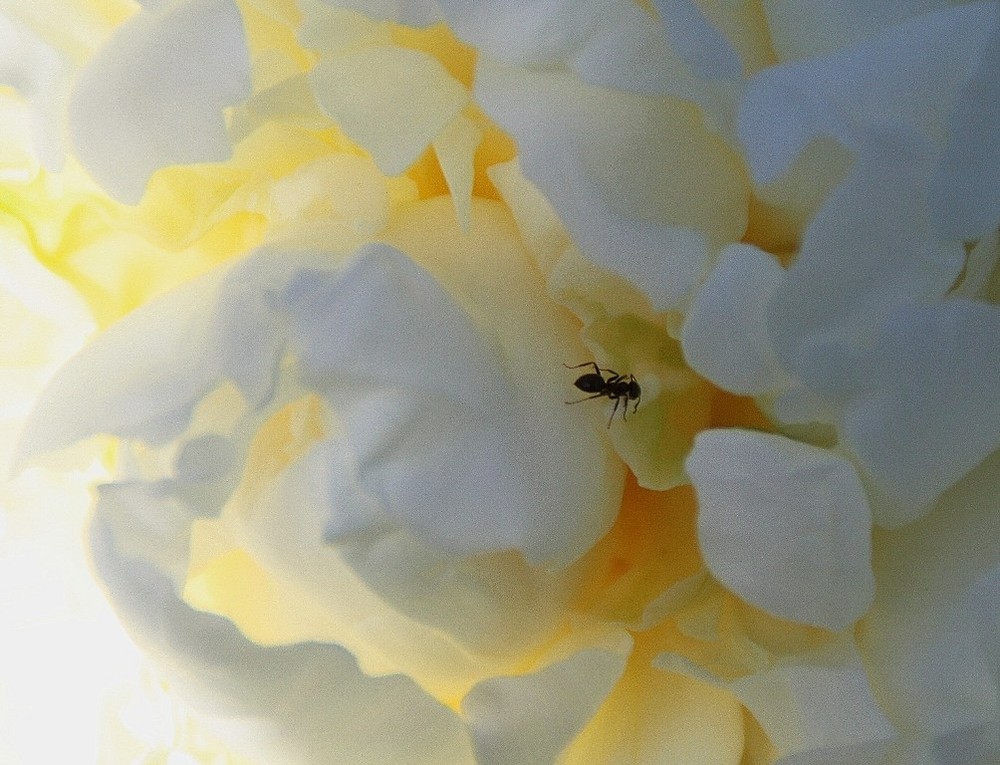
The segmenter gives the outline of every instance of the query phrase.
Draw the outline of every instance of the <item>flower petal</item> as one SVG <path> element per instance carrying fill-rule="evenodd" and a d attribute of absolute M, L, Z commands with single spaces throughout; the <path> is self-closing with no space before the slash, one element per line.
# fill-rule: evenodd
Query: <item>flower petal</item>
<path fill-rule="evenodd" d="M 738 700 L 728 691 L 681 673 L 663 672 L 648 666 L 632 666 L 589 725 L 573 743 L 562 761 L 569 765 L 589 765 L 595 762 L 607 763 L 620 762 L 649 764 L 658 763 L 682 763 L 686 765 L 735 765 L 741 761 L 744 747 L 744 714 Z"/>
<path fill-rule="evenodd" d="M 656 311 L 679 306 L 702 273 L 709 249 L 739 239 L 746 226 L 746 189 L 736 156 L 704 126 L 697 107 L 675 99 L 640 97 L 586 86 L 563 74 L 519 71 L 486 61 L 480 63 L 476 87 L 477 102 L 517 140 L 523 173 L 546 195 L 585 255 L 595 263 L 629 279 L 646 294 Z"/>
<path fill-rule="evenodd" d="M 705 80 L 741 78 L 742 66 L 739 57 L 728 39 L 711 24 L 697 4 L 691 0 L 656 0 L 655 5 L 674 49 L 678 52 L 697 77 Z"/>
<path fill-rule="evenodd" d="M 799 152 L 816 136 L 828 134 L 856 152 L 901 155 L 926 152 L 930 144 L 946 135 L 948 117 L 957 94 L 979 64 L 998 23 L 996 5 L 992 1 L 962 5 L 914 18 L 851 47 L 828 55 L 766 69 L 750 81 L 739 113 L 739 134 L 755 177 L 760 182 L 769 182 L 786 170 Z"/>
<path fill-rule="evenodd" d="M 950 117 L 948 127 L 949 136 L 930 188 L 930 202 L 935 223 L 941 235 L 954 238 L 971 239 L 982 235 L 996 225 L 1000 217 L 1000 139 L 997 132 L 1000 121 L 1000 81 L 995 75 L 1000 69 L 1000 28 L 994 34 L 975 73 L 966 83 Z"/>
<path fill-rule="evenodd" d="M 622 675 L 631 641 L 623 636 L 619 646 L 585 648 L 536 672 L 509 677 L 498 677 L 480 682 L 463 700 L 462 711 L 468 722 L 474 738 L 477 760 L 482 765 L 519 765 L 532 762 L 543 763 L 554 762 L 591 718 Z"/>
<path fill-rule="evenodd" d="M 157 664 L 176 690 L 204 712 L 206 725 L 242 755 L 257 761 L 310 765 L 320 762 L 384 763 L 471 762 L 471 748 L 463 725 L 456 715 L 425 694 L 410 679 L 399 676 L 371 677 L 361 672 L 350 653 L 338 646 L 311 643 L 265 648 L 248 641 L 231 623 L 217 616 L 194 611 L 178 598 L 170 581 L 151 565 L 125 555 L 100 517 L 91 528 L 95 564 L 133 638 Z"/>
<path fill-rule="evenodd" d="M 241 14 L 232 0 L 181 0 L 162 10 L 144 10 L 122 26 L 79 75 L 70 103 L 70 130 L 78 159 L 109 193 L 127 203 L 138 203 L 150 175 L 159 168 L 174 164 L 225 160 L 232 153 L 222 109 L 248 99 L 251 89 L 248 52 Z"/>
<path fill-rule="evenodd" d="M 881 0 L 877 5 L 861 3 L 856 0 L 829 0 L 820 4 L 807 0 L 764 0 L 763 6 L 775 51 L 782 61 L 794 60 L 829 52 L 852 45 L 917 15 L 950 5 L 949 0 Z"/>
<path fill-rule="evenodd" d="M 859 647 L 870 671 L 872 684 L 892 721 L 909 740 L 935 748 L 953 749 L 954 756 L 931 761 L 954 763 L 993 761 L 1000 749 L 997 733 L 1000 716 L 1000 677 L 997 665 L 996 598 L 989 588 L 1000 560 L 1000 549 L 996 541 L 997 516 L 1000 511 L 1000 453 L 995 454 L 942 496 L 934 511 L 900 530 L 876 532 L 873 561 L 879 584 L 876 599 L 859 632 Z M 979 759 L 970 755 L 980 744 L 989 745 L 992 737 L 992 758 Z M 958 757 L 964 743 L 970 754 Z M 980 600 L 989 593 L 994 600 Z"/>
<path fill-rule="evenodd" d="M 663 653 L 653 661 L 655 665 L 665 670 L 684 673 L 727 689 L 736 695 L 762 726 L 776 750 L 776 760 L 785 765 L 840 765 L 847 762 L 857 765 L 880 765 L 896 734 L 891 724 L 879 707 L 869 685 L 866 670 L 852 644 L 843 641 L 820 649 L 779 660 L 763 671 L 728 681 L 713 676 L 681 656 Z"/>
<path fill-rule="evenodd" d="M 870 563 L 870 511 L 859 480 L 851 464 L 828 451 L 770 434 L 732 429 L 701 432 L 686 463 L 699 500 L 699 539 L 708 568 L 723 584 L 748 601 L 780 617 L 835 630 L 844 629 L 863 615 L 873 598 L 874 584 Z"/>
<path fill-rule="evenodd" d="M 90 436 L 105 433 L 160 442 L 173 438 L 185 428 L 196 400 L 208 390 L 222 372 L 217 360 L 208 353 L 205 330 L 220 276 L 212 274 L 191 284 L 187 289 L 168 294 L 161 300 L 144 306 L 94 340 L 60 370 L 42 394 L 28 421 L 14 459 L 15 470 L 47 451 L 56 451 Z M 189 364 L 191 357 L 198 358 L 203 363 Z"/>
<path fill-rule="evenodd" d="M 339 55 L 321 59 L 309 76 L 317 101 L 325 112 L 334 119 L 349 137 L 370 152 L 378 167 L 388 175 L 397 175 L 405 171 L 467 103 L 468 92 L 434 57 L 420 51 L 390 46 L 371 46 L 347 51 Z"/>
<path fill-rule="evenodd" d="M 769 303 L 784 276 L 784 271 L 773 257 L 752 245 L 731 245 L 722 252 L 713 272 L 697 294 L 688 312 L 682 331 L 682 343 L 686 359 L 696 371 L 724 389 L 743 395 L 758 395 L 775 389 L 781 380 L 780 369 L 767 332 L 767 315 Z"/>
<path fill-rule="evenodd" d="M 857 456 L 864 471 L 883 495 L 884 502 L 875 503 L 876 519 L 881 525 L 897 526 L 924 514 L 940 494 L 1000 446 L 1000 375 L 996 374 L 1000 351 L 1000 308 L 976 301 L 955 298 L 933 306 L 917 306 L 900 309 L 891 318 L 881 339 L 870 351 L 860 354 L 855 361 L 858 394 L 845 406 L 840 430 L 844 446 Z"/>

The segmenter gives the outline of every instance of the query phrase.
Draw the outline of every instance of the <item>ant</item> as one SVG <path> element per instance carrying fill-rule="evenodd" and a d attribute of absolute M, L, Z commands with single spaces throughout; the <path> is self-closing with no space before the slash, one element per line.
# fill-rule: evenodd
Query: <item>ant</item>
<path fill-rule="evenodd" d="M 635 401 L 633 413 L 637 410 L 641 397 L 641 388 L 633 375 L 624 376 L 611 369 L 598 367 L 595 362 L 588 362 L 574 366 L 562 365 L 569 369 L 577 369 L 587 366 L 593 366 L 594 372 L 581 375 L 573 384 L 583 392 L 594 394 L 582 399 L 565 403 L 573 404 L 601 397 L 606 397 L 616 402 L 608 422 L 609 429 L 620 403 L 624 398 L 625 404 L 622 413 L 623 422 L 627 417 L 628 401 Z M 605 379 L 602 372 L 609 373 L 609 377 Z"/>

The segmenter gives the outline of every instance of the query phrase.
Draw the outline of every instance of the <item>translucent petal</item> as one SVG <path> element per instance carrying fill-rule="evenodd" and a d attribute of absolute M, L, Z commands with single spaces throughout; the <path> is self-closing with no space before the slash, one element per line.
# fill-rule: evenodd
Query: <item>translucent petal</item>
<path fill-rule="evenodd" d="M 205 725 L 242 755 L 260 761 L 307 765 L 322 762 L 378 763 L 472 762 L 471 747 L 460 718 L 423 693 L 410 679 L 399 676 L 371 677 L 361 672 L 351 655 L 340 646 L 309 643 L 269 648 L 251 643 L 226 619 L 192 610 L 178 598 L 169 580 L 149 564 L 127 556 L 117 545 L 100 517 L 91 530 L 95 564 L 133 638 L 158 665 L 174 689 L 205 714 Z"/>
<path fill-rule="evenodd" d="M 702 432 L 685 464 L 694 484 L 699 502 L 699 539 L 707 567 L 724 585 L 752 603 L 777 616 L 835 630 L 845 629 L 864 614 L 873 597 L 874 583 L 870 560 L 870 510 L 858 478 L 851 464 L 828 451 L 779 436 L 756 432 L 733 429 Z"/>
<path fill-rule="evenodd" d="M 17 451 L 15 466 L 21 466 L 44 452 L 58 450 L 97 433 L 106 433 L 158 442 L 169 440 L 184 430 L 196 401 L 214 384 L 221 372 L 217 359 L 209 354 L 206 334 L 211 307 L 220 277 L 215 273 L 138 310 L 94 340 L 62 368 L 42 394 L 29 419 Z"/>
<path fill-rule="evenodd" d="M 226 160 L 232 153 L 222 109 L 250 97 L 249 59 L 242 18 L 232 0 L 182 0 L 160 10 L 144 10 L 123 25 L 78 76 L 70 104 L 70 131 L 78 159 L 107 191 L 124 202 L 137 203 L 151 174 L 160 167 L 175 164 Z"/>
<path fill-rule="evenodd" d="M 371 46 L 348 51 L 340 55 L 321 59 L 309 76 L 316 98 L 324 111 L 335 120 L 348 136 L 370 152 L 378 167 L 388 175 L 398 175 L 407 169 L 467 103 L 468 93 L 462 84 L 451 76 L 441 63 L 431 56 L 418 50 L 386 46 Z"/>
<path fill-rule="evenodd" d="M 588 87 L 562 74 L 518 71 L 483 61 L 477 74 L 476 101 L 517 140 L 523 173 L 547 196 L 587 258 L 628 279 L 646 294 L 656 311 L 678 306 L 701 275 L 710 248 L 738 239 L 746 227 L 746 189 L 736 155 L 705 128 L 696 106 L 668 98 L 646 98 Z"/>
<path fill-rule="evenodd" d="M 893 526 L 905 523 L 926 512 L 939 495 L 1000 446 L 1000 375 L 996 374 L 1000 350 L 1000 309 L 989 304 L 956 298 L 936 305 L 903 308 L 893 315 L 877 345 L 855 358 L 858 394 L 844 407 L 841 434 L 844 445 L 858 458 L 865 473 L 885 495 L 885 503 L 875 504 L 877 523 Z"/>
<path fill-rule="evenodd" d="M 682 343 L 686 359 L 696 371 L 724 389 L 743 395 L 759 395 L 776 388 L 781 380 L 780 370 L 767 331 L 767 308 L 785 272 L 773 257 L 752 245 L 732 245 L 724 250 L 707 282 L 699 290 L 687 314 L 682 331 Z"/>

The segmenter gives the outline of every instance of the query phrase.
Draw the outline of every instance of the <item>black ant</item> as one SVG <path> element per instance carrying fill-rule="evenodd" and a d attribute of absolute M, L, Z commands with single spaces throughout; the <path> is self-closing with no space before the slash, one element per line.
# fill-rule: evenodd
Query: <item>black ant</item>
<path fill-rule="evenodd" d="M 641 387 L 632 374 L 624 376 L 611 369 L 598 367 L 595 362 L 587 362 L 576 366 L 563 365 L 569 369 L 577 369 L 587 366 L 593 366 L 594 372 L 581 375 L 573 384 L 583 392 L 594 394 L 582 399 L 565 403 L 573 404 L 601 397 L 606 397 L 614 401 L 615 405 L 608 422 L 609 429 L 620 403 L 624 398 L 625 404 L 622 413 L 622 420 L 626 420 L 628 401 L 635 401 L 633 413 L 637 410 L 641 397 Z M 609 373 L 609 377 L 605 378 L 601 372 Z"/>

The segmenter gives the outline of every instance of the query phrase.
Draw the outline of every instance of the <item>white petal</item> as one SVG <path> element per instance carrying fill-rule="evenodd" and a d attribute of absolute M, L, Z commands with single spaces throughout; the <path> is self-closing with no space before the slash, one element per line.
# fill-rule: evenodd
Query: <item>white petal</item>
<path fill-rule="evenodd" d="M 981 740 L 982 726 L 992 730 L 994 759 L 997 753 L 997 726 L 1000 719 L 1000 681 L 997 664 L 998 635 L 996 621 L 995 571 L 1000 562 L 996 533 L 1000 504 L 1000 453 L 996 453 L 945 494 L 933 512 L 900 530 L 876 533 L 873 560 L 879 584 L 876 600 L 859 633 L 859 647 L 871 672 L 872 683 L 887 713 L 908 739 L 928 741 L 936 748 L 967 744 L 971 753 Z M 933 760 L 938 763 L 990 762 L 994 760 L 956 757 Z"/>
<path fill-rule="evenodd" d="M 780 60 L 793 60 L 830 52 L 856 43 L 914 16 L 950 5 L 949 0 L 881 0 L 877 4 L 858 0 L 828 0 L 818 3 L 807 0 L 764 0 L 763 5 L 774 48 Z"/>
<path fill-rule="evenodd" d="M 887 506 L 876 505 L 878 523 L 892 526 L 902 524 L 924 513 L 940 494 L 1000 446 L 1000 377 L 997 367 L 1000 356 L 1000 308 L 976 301 L 953 299 L 934 306 L 915 306 L 899 310 L 889 321 L 882 339 L 869 351 L 858 355 L 855 361 L 858 395 L 845 406 L 841 431 L 844 445 L 858 457 L 864 470 L 887 499 Z"/>
<path fill-rule="evenodd" d="M 776 388 L 781 379 L 780 369 L 767 333 L 767 308 L 785 273 L 776 259 L 752 245 L 731 245 L 722 252 L 714 270 L 697 294 L 688 312 L 682 331 L 682 344 L 686 360 L 696 371 L 724 389 L 743 395 L 758 395 Z"/>
<path fill-rule="evenodd" d="M 957 93 L 978 65 L 998 22 L 994 2 L 963 5 L 913 19 L 848 49 L 799 62 L 768 68 L 751 80 L 739 111 L 739 134 L 756 180 L 766 183 L 781 174 L 809 141 L 820 135 L 830 135 L 853 150 L 866 154 L 876 152 L 883 156 L 927 152 L 929 145 L 946 135 L 948 118 Z"/>
<path fill-rule="evenodd" d="M 949 120 L 949 137 L 930 189 L 930 200 L 935 223 L 942 236 L 967 239 L 975 238 L 990 230 L 1000 218 L 1000 79 L 995 75 L 1000 69 L 1000 31 L 996 31 L 975 74 L 966 84 Z"/>
<path fill-rule="evenodd" d="M 31 138 L 34 150 L 43 164 L 51 170 L 61 170 L 65 157 L 64 119 L 71 72 L 70 62 L 53 46 L 27 29 L 0 13 L 0 83 L 14 89 L 31 105 L 33 134 Z"/>
<path fill-rule="evenodd" d="M 471 206 L 475 171 L 474 164 L 475 153 L 482 137 L 482 131 L 474 121 L 460 114 L 447 125 L 435 139 L 432 144 L 449 188 L 455 206 L 456 214 L 463 229 L 467 231 L 471 223 Z"/>
<path fill-rule="evenodd" d="M 697 4 L 691 0 L 656 0 L 655 4 L 673 47 L 697 76 L 705 80 L 741 78 L 742 66 L 739 57 L 731 44 L 722 33 L 711 24 Z"/>
<path fill-rule="evenodd" d="M 590 87 L 562 74 L 517 71 L 483 61 L 477 74 L 476 101 L 517 140 L 523 173 L 546 195 L 588 259 L 628 279 L 641 288 L 657 311 L 679 306 L 702 273 L 709 248 L 738 239 L 746 226 L 745 191 L 734 157 L 722 141 L 707 131 L 695 106 L 668 98 L 643 98 Z"/>
<path fill-rule="evenodd" d="M 748 601 L 780 617 L 835 630 L 846 628 L 866 612 L 873 596 L 874 584 L 870 563 L 870 511 L 859 480 L 851 465 L 831 452 L 774 435 L 733 429 L 702 431 L 686 463 L 699 500 L 699 540 L 708 568 L 722 583 Z"/>
<path fill-rule="evenodd" d="M 469 0 L 438 0 L 438 4 L 456 35 L 493 57 L 508 63 L 535 67 L 555 64 L 565 60 L 594 33 L 605 11 L 613 4 L 608 0 Z"/>
<path fill-rule="evenodd" d="M 215 273 L 135 312 L 89 347 L 54 380 L 36 410 L 22 447 L 25 458 L 100 432 L 161 443 L 180 434 L 189 423 L 194 405 L 228 378 L 255 407 L 263 406 L 275 392 L 281 356 L 292 350 L 302 382 L 321 393 L 347 427 L 361 486 L 382 505 L 388 518 L 439 550 L 466 553 L 518 548 L 533 562 L 567 563 L 582 555 L 611 524 L 622 486 L 622 469 L 606 440 L 594 438 L 586 417 L 565 406 L 565 371 L 550 358 L 573 358 L 563 347 L 572 327 L 544 300 L 542 285 L 520 252 L 513 226 L 491 208 L 474 208 L 473 239 L 464 242 L 451 211 L 437 203 L 414 207 L 400 236 L 428 259 L 443 258 L 442 273 L 454 273 L 460 254 L 483 271 L 472 281 L 483 292 L 468 304 L 488 312 L 481 327 L 430 274 L 396 249 L 372 246 L 338 269 L 335 258 L 270 252 L 246 259 L 227 274 Z"/>
<path fill-rule="evenodd" d="M 450 75 L 441 63 L 428 54 L 416 50 L 387 46 L 372 46 L 349 51 L 334 57 L 323 58 L 312 71 L 310 78 L 317 101 L 326 113 L 335 120 L 348 136 L 367 150 L 381 170 L 388 175 L 399 175 L 414 162 L 443 128 L 461 111 L 468 99 L 467 91 L 461 83 Z"/>
<path fill-rule="evenodd" d="M 224 618 L 194 611 L 179 599 L 167 578 L 149 564 L 123 554 L 100 517 L 91 530 L 95 564 L 131 635 L 170 681 L 171 687 L 204 713 L 207 725 L 237 752 L 256 761 L 309 765 L 321 762 L 382 763 L 472 762 L 471 749 L 464 727 L 457 716 L 425 694 L 410 679 L 399 676 L 371 677 L 361 672 L 351 655 L 340 646 L 310 643 L 268 648 L 252 643 Z"/>
<path fill-rule="evenodd" d="M 77 156 L 91 174 L 113 195 L 128 203 L 138 203 L 150 175 L 160 167 L 176 164 L 226 160 L 232 152 L 222 109 L 248 99 L 251 88 L 247 45 L 241 14 L 232 0 L 183 0 L 161 10 L 145 10 L 124 24 L 79 75 L 70 104 L 70 128 Z"/>
<path fill-rule="evenodd" d="M 784 765 L 880 765 L 895 735 L 895 731 L 876 701 L 869 685 L 866 669 L 852 645 L 846 642 L 779 660 L 766 670 L 730 681 L 715 678 L 680 656 L 662 653 L 654 662 L 663 669 L 687 673 L 731 690 L 755 717 L 776 749 L 777 761 Z"/>
<path fill-rule="evenodd" d="M 207 352 L 206 330 L 220 274 L 212 274 L 155 302 L 142 307 L 98 337 L 62 368 L 42 394 L 25 427 L 15 460 L 15 468 L 47 451 L 58 450 L 95 434 L 105 433 L 157 442 L 166 441 L 180 433 L 187 424 L 193 405 L 216 381 L 221 373 L 216 359 Z"/>
<path fill-rule="evenodd" d="M 463 700 L 462 711 L 469 724 L 475 743 L 477 762 L 481 765 L 517 765 L 554 762 L 591 718 L 619 679 L 624 669 L 628 651 L 620 646 L 616 648 L 597 647 L 581 650 L 536 672 L 512 677 L 500 677 L 480 682 Z"/>

